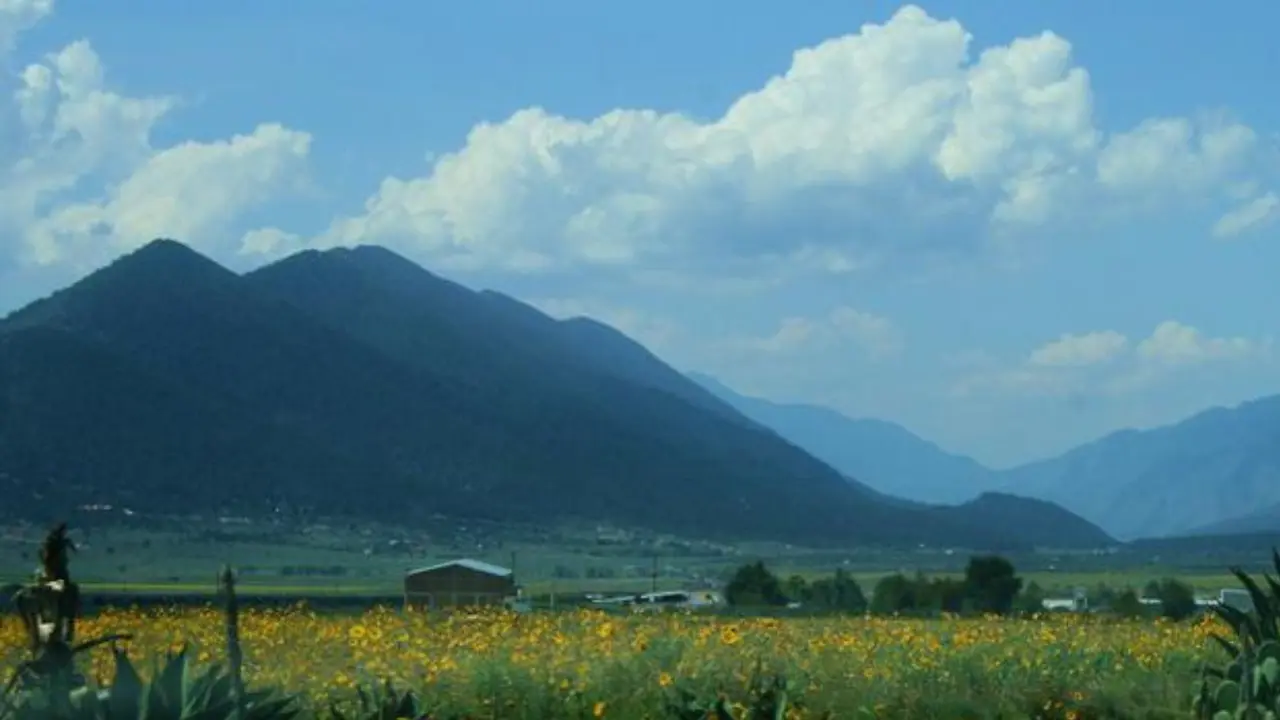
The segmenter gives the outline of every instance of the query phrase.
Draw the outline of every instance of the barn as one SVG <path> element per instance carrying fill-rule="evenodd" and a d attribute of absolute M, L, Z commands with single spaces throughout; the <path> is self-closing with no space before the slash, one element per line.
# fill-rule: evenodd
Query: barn
<path fill-rule="evenodd" d="M 405 607 L 428 609 L 453 607 L 502 605 L 517 595 L 513 572 L 509 569 L 470 559 L 459 559 L 409 571 L 404 578 Z"/>

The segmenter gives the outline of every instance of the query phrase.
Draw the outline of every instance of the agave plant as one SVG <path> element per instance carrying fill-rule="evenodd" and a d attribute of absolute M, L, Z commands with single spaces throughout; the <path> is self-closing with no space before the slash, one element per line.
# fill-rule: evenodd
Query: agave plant
<path fill-rule="evenodd" d="M 428 717 L 414 692 L 396 689 L 388 679 L 371 691 L 360 688 L 356 689 L 358 704 L 356 710 L 350 713 L 344 712 L 335 704 L 331 704 L 329 711 L 333 720 L 415 720 Z"/>
<path fill-rule="evenodd" d="M 684 688 L 676 688 L 667 699 L 665 705 L 665 716 L 674 720 L 735 720 L 727 698 L 722 693 L 712 700 L 701 699 L 696 694 Z"/>
<path fill-rule="evenodd" d="M 1211 636 L 1232 660 L 1223 668 L 1205 667 L 1195 692 L 1194 709 L 1197 717 L 1203 720 L 1275 720 L 1280 717 L 1280 582 L 1264 573 L 1262 585 L 1238 568 L 1230 568 L 1249 594 L 1254 608 L 1249 612 L 1223 604 L 1213 606 L 1212 611 L 1230 627 L 1235 638 L 1229 639 L 1216 634 Z M 1273 565 L 1280 576 L 1280 551 L 1273 550 Z"/>
<path fill-rule="evenodd" d="M 785 677 L 778 675 L 770 676 L 765 673 L 759 662 L 750 680 L 747 701 L 740 715 L 735 715 L 733 708 L 724 693 L 718 693 L 714 700 L 703 700 L 686 688 L 676 688 L 673 694 L 666 700 L 665 715 L 676 720 L 782 720 L 787 717 L 789 708 L 801 709 L 797 703 L 788 700 L 793 686 Z"/>
<path fill-rule="evenodd" d="M 144 681 L 134 665 L 122 650 L 114 649 L 115 675 L 111 684 L 101 688 L 83 688 L 73 692 L 65 704 L 52 692 L 25 692 L 3 720 L 181 720 L 221 720 L 239 717 L 245 720 L 290 720 L 300 713 L 295 697 L 270 691 L 246 692 L 241 706 L 237 707 L 231 674 L 219 665 L 210 666 L 199 672 L 194 670 L 185 649 L 168 656 L 149 681 Z"/>
<path fill-rule="evenodd" d="M 27 696 L 41 697 L 51 706 L 51 712 L 70 713 L 69 697 L 85 685 L 82 677 L 75 670 L 75 660 L 81 653 L 98 645 L 128 638 L 127 634 L 115 634 L 76 644 L 76 622 L 80 609 L 79 585 L 72 581 L 69 570 L 69 556 L 77 547 L 68 535 L 67 524 L 61 523 L 50 531 L 41 546 L 39 554 L 41 564 L 33 583 L 19 588 L 14 594 L 12 600 L 27 635 L 27 643 L 31 658 L 17 667 L 0 694 L 0 718 L 9 712 L 11 692 L 17 691 L 20 700 Z"/>
<path fill-rule="evenodd" d="M 170 655 L 148 682 L 144 682 L 125 652 L 112 645 L 116 673 L 109 687 L 90 688 L 75 671 L 75 656 L 97 645 L 129 638 L 125 635 L 112 635 L 73 645 L 79 608 L 79 591 L 69 574 L 68 557 L 74 546 L 63 523 L 51 530 L 41 550 L 41 570 L 36 583 L 20 590 L 15 600 L 28 635 L 32 659 L 20 665 L 0 694 L 0 720 L 238 720 L 289 720 L 300 713 L 295 697 L 269 691 L 245 692 L 241 678 L 241 650 L 238 635 L 238 615 L 232 571 L 226 567 L 218 579 L 225 595 L 229 668 L 214 665 L 198 673 L 192 668 L 185 650 Z"/>

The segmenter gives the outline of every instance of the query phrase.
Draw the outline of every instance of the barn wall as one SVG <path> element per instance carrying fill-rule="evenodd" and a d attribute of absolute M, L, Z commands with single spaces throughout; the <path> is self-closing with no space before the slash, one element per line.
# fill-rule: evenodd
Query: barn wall
<path fill-rule="evenodd" d="M 516 595 L 513 578 L 492 575 L 460 566 L 452 566 L 428 572 L 423 572 L 407 575 L 405 579 L 405 596 L 406 604 L 419 607 L 431 607 L 499 605 L 508 597 Z"/>

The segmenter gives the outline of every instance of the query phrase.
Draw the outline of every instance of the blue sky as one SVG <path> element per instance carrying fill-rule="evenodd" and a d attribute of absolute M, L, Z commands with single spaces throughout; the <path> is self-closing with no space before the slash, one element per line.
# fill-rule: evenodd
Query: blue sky
<path fill-rule="evenodd" d="M 1280 6 L 1263 2 L 994 3 L 646 2 L 297 3 L 8 0 L 0 4 L 6 104 L 0 111 L 0 311 L 29 301 L 157 235 L 177 237 L 233 268 L 250 268 L 302 247 L 384 244 L 451 278 L 507 291 L 554 314 L 595 316 L 628 332 L 680 369 L 709 372 L 740 391 L 897 421 L 950 449 L 1001 466 L 1051 454 L 1118 428 L 1168 423 L 1203 408 L 1280 391 L 1274 350 L 1280 267 L 1280 106 L 1272 91 L 1280 56 L 1268 31 L 1280 20 Z"/>

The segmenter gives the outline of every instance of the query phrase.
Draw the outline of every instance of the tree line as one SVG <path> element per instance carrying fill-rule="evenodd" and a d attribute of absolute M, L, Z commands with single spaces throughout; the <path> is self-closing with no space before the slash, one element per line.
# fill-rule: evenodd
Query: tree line
<path fill-rule="evenodd" d="M 1025 583 L 1009 560 L 997 554 L 971 557 L 961 578 L 894 573 L 880 578 L 873 587 L 869 599 L 854 577 L 841 568 L 830 576 L 810 580 L 796 574 L 783 580 L 760 561 L 744 564 L 736 570 L 724 588 L 725 601 L 732 607 L 743 608 L 794 607 L 817 612 L 869 613 L 886 615 L 987 614 L 1007 615 L 1043 612 L 1046 593 L 1036 582 Z M 1089 608 L 1125 617 L 1160 615 L 1177 621 L 1198 613 L 1193 589 L 1180 581 L 1170 578 L 1151 582 L 1139 593 L 1131 588 L 1117 590 L 1103 585 L 1090 589 L 1087 598 Z M 1155 601 L 1143 603 L 1143 597 Z"/>

